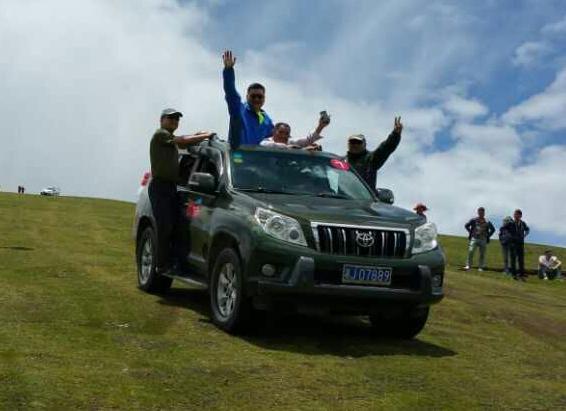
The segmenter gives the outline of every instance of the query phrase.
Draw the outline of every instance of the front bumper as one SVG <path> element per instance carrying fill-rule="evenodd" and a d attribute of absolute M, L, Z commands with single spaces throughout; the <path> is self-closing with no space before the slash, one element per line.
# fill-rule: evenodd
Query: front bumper
<path fill-rule="evenodd" d="M 402 306 L 424 306 L 437 303 L 443 299 L 444 255 L 440 249 L 403 259 L 371 259 L 359 257 L 322 254 L 314 250 L 296 246 L 279 249 L 273 248 L 269 242 L 263 242 L 249 260 L 247 275 L 248 293 L 261 305 L 270 305 L 274 302 L 286 302 L 319 306 L 338 311 L 373 312 L 387 307 Z M 343 264 L 386 266 L 393 269 L 392 283 L 388 286 L 373 286 L 341 284 L 341 277 Z M 262 264 L 271 264 L 277 267 L 277 274 L 271 278 L 266 278 L 261 273 Z M 433 276 L 441 276 L 436 278 L 438 286 L 433 286 Z"/>

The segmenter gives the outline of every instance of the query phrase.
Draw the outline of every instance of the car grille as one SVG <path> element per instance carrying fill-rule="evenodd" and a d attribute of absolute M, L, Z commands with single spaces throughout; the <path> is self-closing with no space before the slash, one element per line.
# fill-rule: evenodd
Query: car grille
<path fill-rule="evenodd" d="M 386 230 L 377 228 L 364 228 L 324 225 L 314 225 L 313 232 L 319 252 L 338 255 L 386 258 L 404 258 L 406 254 L 407 242 L 407 234 L 403 231 Z"/>

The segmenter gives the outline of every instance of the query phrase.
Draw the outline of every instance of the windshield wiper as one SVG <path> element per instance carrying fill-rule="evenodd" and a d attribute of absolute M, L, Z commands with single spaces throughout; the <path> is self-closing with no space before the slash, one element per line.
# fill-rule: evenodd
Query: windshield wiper
<path fill-rule="evenodd" d="M 349 197 L 340 194 L 328 192 L 322 192 L 315 195 L 318 197 L 330 198 L 345 199 L 349 199 Z"/>

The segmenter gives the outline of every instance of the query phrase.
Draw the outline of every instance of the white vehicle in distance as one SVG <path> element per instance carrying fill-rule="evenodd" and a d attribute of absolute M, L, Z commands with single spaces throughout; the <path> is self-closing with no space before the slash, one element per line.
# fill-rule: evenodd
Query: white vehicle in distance
<path fill-rule="evenodd" d="M 61 192 L 60 188 L 55 186 L 50 186 L 45 188 L 40 191 L 40 195 L 45 196 L 59 196 Z"/>

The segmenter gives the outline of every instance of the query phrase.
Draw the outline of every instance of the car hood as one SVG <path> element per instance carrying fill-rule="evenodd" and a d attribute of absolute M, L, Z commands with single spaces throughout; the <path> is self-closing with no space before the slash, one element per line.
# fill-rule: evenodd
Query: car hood
<path fill-rule="evenodd" d="M 257 193 L 245 193 L 251 197 L 264 203 L 266 207 L 290 216 L 301 219 L 306 219 L 312 222 L 323 222 L 343 224 L 383 224 L 395 226 L 399 225 L 403 226 L 414 225 L 424 222 L 422 218 L 407 210 L 391 205 L 373 201 L 349 200 L 292 195 Z"/>

